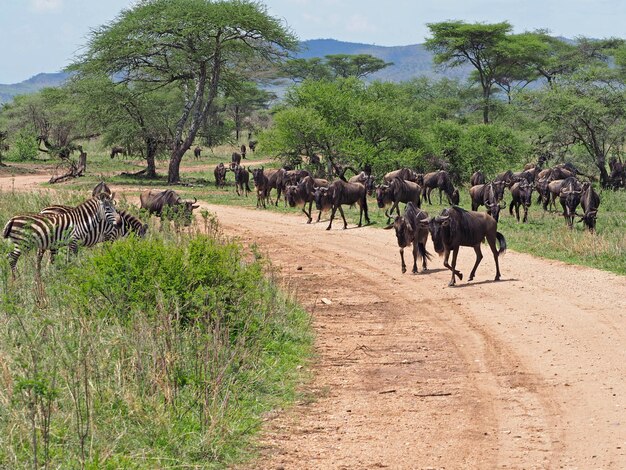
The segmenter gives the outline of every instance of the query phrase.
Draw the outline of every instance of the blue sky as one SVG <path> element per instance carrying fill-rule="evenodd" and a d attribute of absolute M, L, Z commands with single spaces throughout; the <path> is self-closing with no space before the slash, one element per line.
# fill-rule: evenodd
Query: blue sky
<path fill-rule="evenodd" d="M 545 27 L 554 35 L 569 37 L 583 36 L 599 38 L 614 37 L 626 37 L 626 2 L 622 0 L 528 0 L 521 2 L 493 0 L 268 0 L 263 2 L 271 15 L 282 19 L 300 39 L 333 38 L 345 41 L 366 43 L 386 46 L 422 43 L 428 34 L 427 23 L 456 19 L 472 22 L 492 22 L 510 21 L 516 33 Z M 85 43 L 90 30 L 114 19 L 121 9 L 131 7 L 135 2 L 131 0 L 0 0 L 0 83 L 17 83 L 39 72 L 55 72 L 66 66 Z"/>

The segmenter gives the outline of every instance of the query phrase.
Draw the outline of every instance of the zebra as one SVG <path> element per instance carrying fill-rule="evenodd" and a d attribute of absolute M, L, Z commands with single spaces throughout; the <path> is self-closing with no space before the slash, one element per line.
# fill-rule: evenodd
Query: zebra
<path fill-rule="evenodd" d="M 101 220 L 88 237 L 81 241 L 82 246 L 91 247 L 98 243 L 105 241 L 111 241 L 128 236 L 131 232 L 140 237 L 144 237 L 147 231 L 148 225 L 142 223 L 142 221 L 125 210 L 117 209 L 117 213 L 121 220 L 121 224 L 118 228 L 112 225 L 106 220 Z M 69 213 L 75 207 L 64 205 L 52 205 L 43 209 L 40 213 L 49 215 Z M 57 253 L 51 250 L 51 259 Z"/>
<path fill-rule="evenodd" d="M 91 198 L 78 206 L 70 209 L 65 213 L 27 214 L 14 216 L 7 222 L 3 230 L 3 238 L 10 238 L 14 245 L 14 249 L 8 256 L 13 279 L 15 279 L 17 271 L 16 266 L 22 251 L 27 251 L 33 248 L 37 248 L 37 281 L 40 282 L 41 268 L 41 262 L 44 252 L 49 249 L 54 256 L 60 245 L 69 245 L 68 261 L 71 253 L 76 254 L 79 242 L 91 241 L 101 221 L 106 220 L 108 224 L 118 227 L 121 225 L 121 220 L 115 209 L 113 201 L 104 194 L 96 198 Z"/>

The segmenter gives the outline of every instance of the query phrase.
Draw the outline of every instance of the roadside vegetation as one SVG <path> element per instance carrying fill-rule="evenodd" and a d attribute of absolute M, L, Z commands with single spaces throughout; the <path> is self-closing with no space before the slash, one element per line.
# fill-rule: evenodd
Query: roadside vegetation
<path fill-rule="evenodd" d="M 78 258 L 67 263 L 62 255 L 54 266 L 45 263 L 45 306 L 36 298 L 34 286 L 34 256 L 21 256 L 18 280 L 12 282 L 7 262 L 0 265 L 0 468 L 138 468 L 189 467 L 218 468 L 251 455 L 251 439 L 258 430 L 264 413 L 297 399 L 296 387 L 304 378 L 300 370 L 311 354 L 310 318 L 279 286 L 266 259 L 220 236 L 215 218 L 205 211 L 199 223 L 183 234 L 166 225 L 160 230 L 152 220 L 146 239 L 134 237 L 80 252 Z M 76 203 L 83 199 L 78 193 L 56 192 L 48 194 L 0 193 L 0 218 L 3 223 L 15 212 L 36 211 L 50 203 Z M 11 247 L 2 242 L 0 255 L 3 259 Z"/>

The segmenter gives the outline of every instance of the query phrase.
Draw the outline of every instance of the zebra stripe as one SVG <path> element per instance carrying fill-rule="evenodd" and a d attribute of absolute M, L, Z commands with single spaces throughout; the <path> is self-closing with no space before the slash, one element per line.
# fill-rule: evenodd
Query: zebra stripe
<path fill-rule="evenodd" d="M 10 238 L 14 245 L 14 249 L 8 256 L 13 278 L 16 274 L 16 266 L 21 253 L 37 247 L 37 274 L 40 274 L 41 259 L 46 250 L 50 250 L 54 255 L 60 246 L 69 245 L 68 260 L 71 252 L 76 254 L 78 243 L 93 240 L 93 234 L 104 219 L 112 226 L 121 222 L 111 199 L 103 196 L 90 199 L 76 207 L 70 209 L 65 213 L 35 214 L 28 214 L 15 216 L 8 221 L 3 230 L 3 238 Z"/>
<path fill-rule="evenodd" d="M 94 230 L 87 239 L 81 241 L 82 246 L 91 247 L 98 243 L 105 241 L 111 241 L 128 236 L 132 232 L 143 238 L 147 230 L 147 224 L 143 224 L 141 220 L 124 210 L 117 209 L 117 213 L 120 217 L 121 221 L 120 227 L 113 226 L 104 219 L 94 228 Z M 63 205 L 53 205 L 43 209 L 39 214 L 57 214 L 68 213 L 74 207 Z"/>

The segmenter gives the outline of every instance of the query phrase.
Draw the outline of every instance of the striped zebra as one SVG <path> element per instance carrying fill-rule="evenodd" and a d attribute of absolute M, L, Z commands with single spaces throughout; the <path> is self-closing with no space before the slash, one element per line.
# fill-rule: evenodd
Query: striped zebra
<path fill-rule="evenodd" d="M 130 233 L 134 233 L 141 237 L 145 236 L 148 226 L 147 224 L 143 224 L 141 220 L 124 210 L 118 209 L 117 213 L 122 221 L 119 227 L 114 226 L 104 219 L 97 225 L 87 238 L 81 241 L 81 245 L 87 247 L 91 247 L 98 243 L 105 241 L 111 241 L 128 236 Z M 64 205 L 52 205 L 43 209 L 40 213 L 49 215 L 69 213 L 75 207 Z M 54 252 L 50 254 L 54 257 Z"/>
<path fill-rule="evenodd" d="M 46 250 L 50 250 L 54 254 L 61 246 L 69 245 L 68 260 L 71 253 L 76 253 L 78 244 L 93 239 L 93 233 L 97 231 L 101 221 L 106 220 L 112 227 L 121 225 L 121 220 L 115 209 L 113 201 L 104 195 L 97 198 L 92 198 L 65 213 L 37 214 L 16 215 L 8 221 L 3 230 L 3 238 L 10 238 L 14 245 L 14 249 L 8 256 L 13 278 L 14 280 L 17 272 L 16 266 L 21 253 L 37 247 L 37 279 L 40 279 L 42 257 Z"/>

